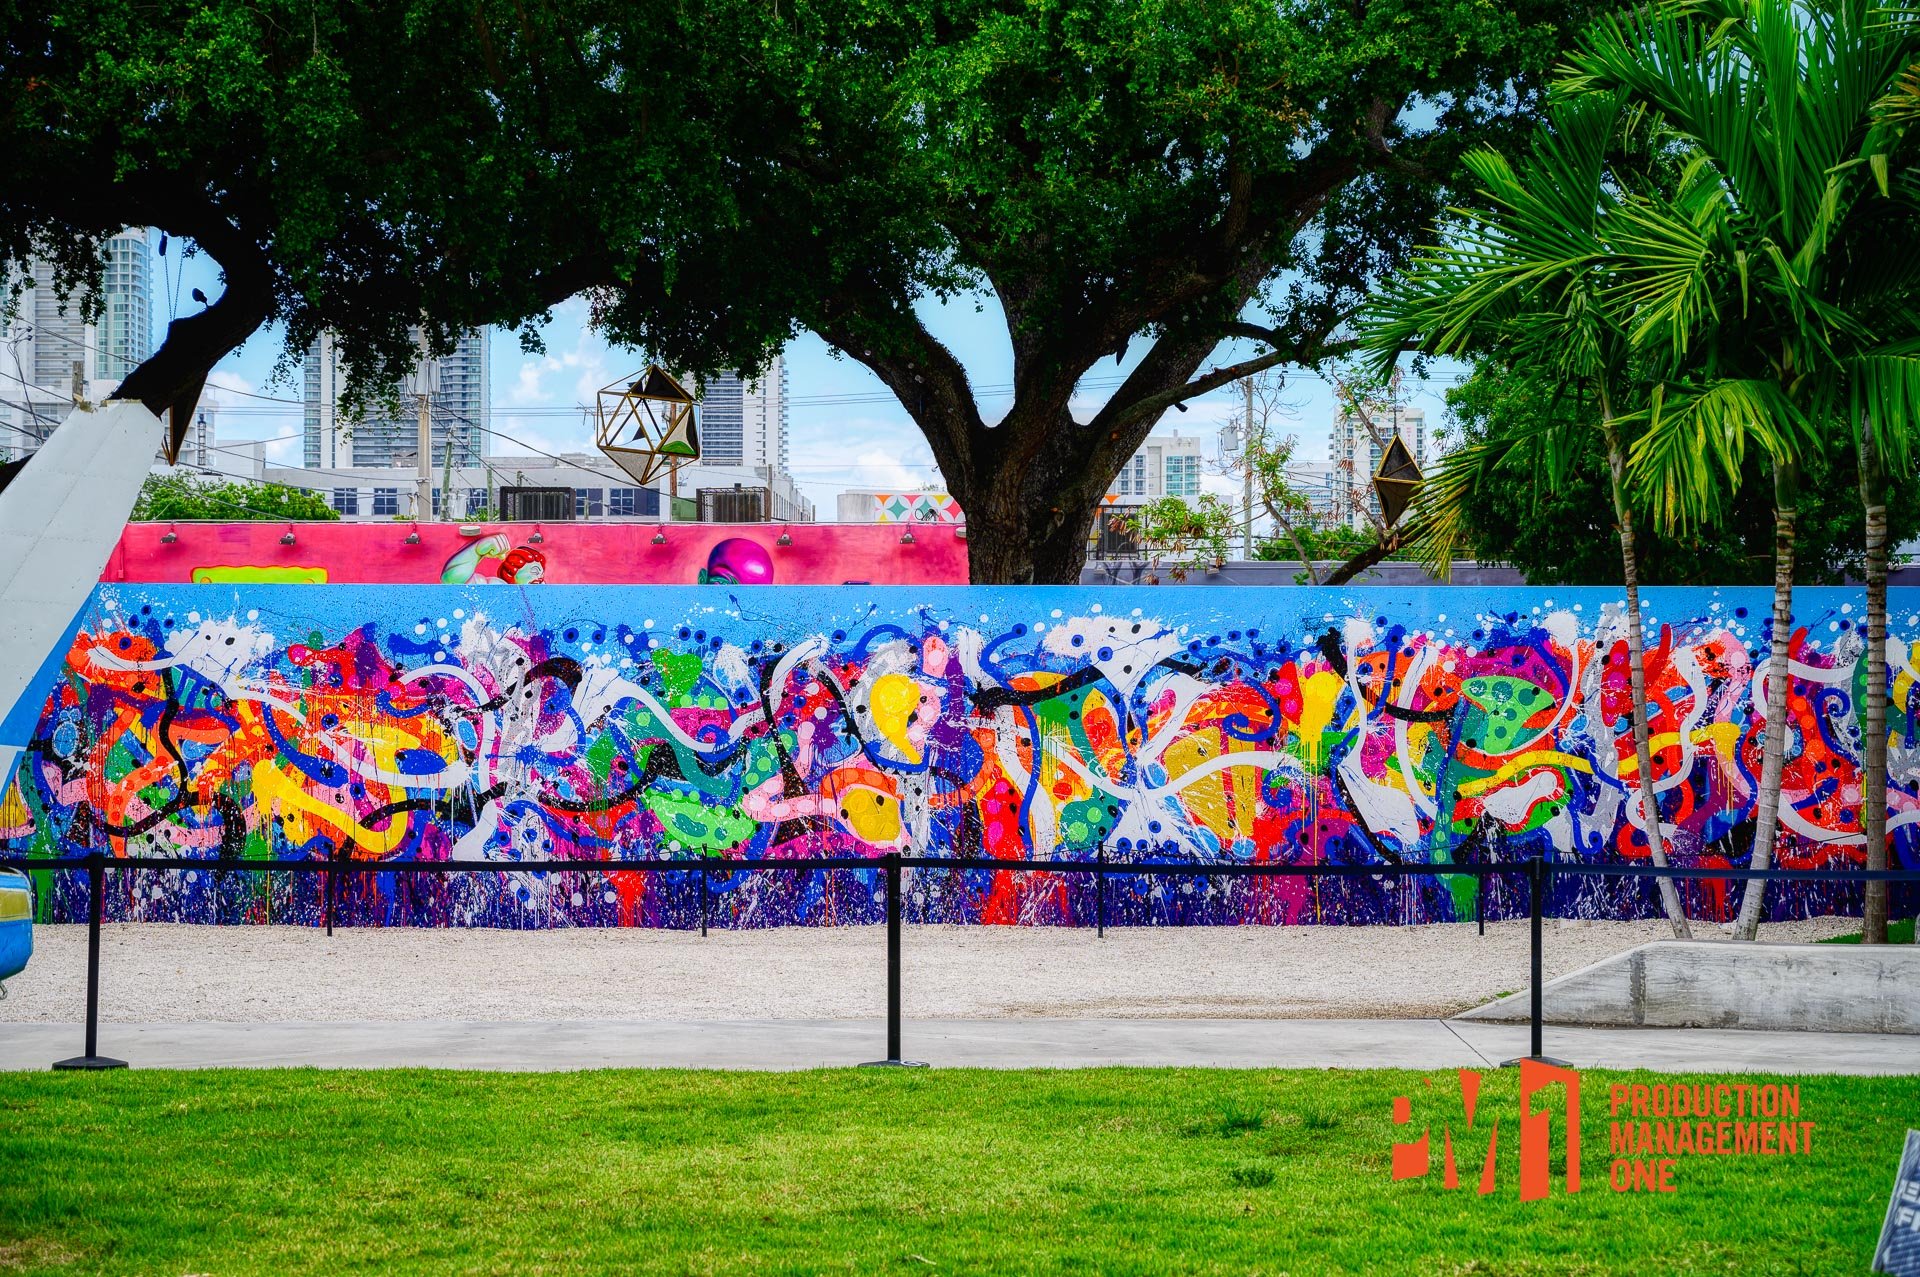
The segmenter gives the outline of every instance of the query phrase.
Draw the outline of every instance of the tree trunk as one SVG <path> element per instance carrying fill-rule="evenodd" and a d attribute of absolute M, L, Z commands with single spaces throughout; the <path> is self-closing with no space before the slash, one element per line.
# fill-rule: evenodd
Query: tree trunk
<path fill-rule="evenodd" d="M 1866 868 L 1884 871 L 1888 862 L 1886 835 L 1887 743 L 1887 669 L 1886 654 L 1888 555 L 1884 473 L 1873 437 L 1870 418 L 1863 412 L 1859 425 L 1860 484 L 1865 516 L 1866 633 L 1866 683 L 1862 722 L 1862 824 L 1866 842 Z M 1884 882 L 1866 883 L 1863 916 L 1863 943 L 1879 944 L 1887 941 L 1888 885 Z"/>
<path fill-rule="evenodd" d="M 1771 866 L 1777 836 L 1779 804 L 1788 727 L 1785 720 L 1790 682 L 1790 653 L 1798 473 L 1796 465 L 1775 462 L 1774 471 L 1776 549 L 1771 646 L 1765 670 L 1765 722 L 1762 764 L 1756 806 L 1751 868 L 1763 871 Z M 1737 938 L 1747 941 L 1755 939 L 1763 911 L 1768 882 L 1763 879 L 1749 879 L 1744 890 L 1737 922 Z"/>
<path fill-rule="evenodd" d="M 1642 815 L 1653 865 L 1664 868 L 1667 864 L 1660 814 L 1654 784 L 1646 707 L 1646 682 L 1633 521 L 1624 490 L 1625 454 L 1609 408 L 1602 404 L 1602 426 L 1608 451 L 1612 497 L 1620 536 L 1627 607 L 1631 700 L 1630 714 L 1635 747 Z M 1673 879 L 1659 879 L 1660 900 L 1677 939 L 1691 939 L 1690 928 Z"/>
<path fill-rule="evenodd" d="M 974 584 L 1079 584 L 1088 553 L 1096 506 L 1089 504 L 1085 509 L 1030 511 L 1019 503 L 993 500 L 965 504 L 969 581 Z"/>
<path fill-rule="evenodd" d="M 1355 577 L 1384 561 L 1400 545 L 1397 535 L 1378 536 L 1373 544 L 1348 559 L 1332 572 L 1320 584 L 1335 586 L 1347 584 Z"/>

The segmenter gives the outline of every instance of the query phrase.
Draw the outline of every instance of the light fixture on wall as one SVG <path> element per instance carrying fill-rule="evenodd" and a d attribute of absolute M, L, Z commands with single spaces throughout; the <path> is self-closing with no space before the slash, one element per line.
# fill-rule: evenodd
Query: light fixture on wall
<path fill-rule="evenodd" d="M 538 530 L 535 530 L 528 539 L 530 544 L 542 544 L 544 540 L 543 534 Z"/>
<path fill-rule="evenodd" d="M 899 540 L 901 545 L 913 545 L 917 543 L 917 540 L 910 528 L 902 534 Z"/>
<path fill-rule="evenodd" d="M 174 544 L 179 540 L 177 534 L 174 530 L 170 529 L 160 537 L 160 543 L 169 545 Z"/>
<path fill-rule="evenodd" d="M 667 544 L 667 538 L 664 531 L 657 531 L 650 541 L 655 546 Z"/>
<path fill-rule="evenodd" d="M 776 545 L 782 547 L 789 547 L 793 544 L 793 540 L 789 532 L 783 531 L 776 541 Z"/>
<path fill-rule="evenodd" d="M 296 535 L 290 528 L 280 539 L 280 543 L 285 546 L 293 546 L 296 542 Z"/>
<path fill-rule="evenodd" d="M 964 541 L 967 540 L 967 529 L 965 524 L 960 524 L 955 526 L 954 535 L 956 539 Z"/>
<path fill-rule="evenodd" d="M 410 531 L 404 542 L 409 545 L 417 545 L 421 543 L 421 537 L 417 530 Z"/>

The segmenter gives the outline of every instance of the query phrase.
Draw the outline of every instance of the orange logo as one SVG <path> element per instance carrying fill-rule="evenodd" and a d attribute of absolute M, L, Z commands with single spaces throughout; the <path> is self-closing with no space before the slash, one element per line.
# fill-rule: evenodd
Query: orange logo
<path fill-rule="evenodd" d="M 1615 1192 L 1676 1192 L 1674 1174 L 1679 1158 L 1688 1155 L 1792 1155 L 1810 1153 L 1816 1123 L 1802 1119 L 1798 1084 L 1758 1084 L 1738 1082 L 1615 1084 L 1609 1087 L 1610 1185 Z M 1551 1109 L 1537 1106 L 1541 1090 L 1564 1086 L 1565 1192 L 1581 1190 L 1580 1076 L 1572 1069 L 1523 1059 L 1520 1063 L 1519 1191 L 1523 1203 L 1549 1196 L 1553 1138 Z M 1430 1129 L 1422 1128 L 1419 1138 L 1392 1144 L 1392 1179 L 1425 1178 L 1431 1171 Z M 1457 1073 L 1467 1132 L 1474 1133 L 1479 1112 L 1481 1074 L 1462 1068 Z M 1500 1128 L 1497 1117 L 1488 1131 L 1477 1189 L 1481 1196 L 1494 1192 Z M 1443 1127 L 1442 1186 L 1450 1190 L 1461 1186 L 1450 1124 Z M 1411 1098 L 1399 1095 L 1393 1099 L 1393 1122 L 1398 1127 L 1413 1124 Z"/>
<path fill-rule="evenodd" d="M 1527 1203 L 1549 1196 L 1552 1137 L 1552 1112 L 1545 1108 L 1535 1111 L 1538 1092 L 1556 1085 L 1565 1087 L 1564 1143 L 1565 1147 L 1565 1192 L 1580 1190 L 1579 1073 L 1575 1070 L 1524 1059 L 1520 1064 L 1520 1198 Z M 1431 1169 L 1430 1130 L 1423 1128 L 1418 1140 L 1392 1144 L 1392 1179 L 1399 1180 L 1425 1177 Z M 1477 1190 L 1483 1196 L 1494 1192 L 1500 1121 L 1495 1117 L 1489 1132 Z M 1482 1075 L 1470 1069 L 1458 1070 L 1462 1102 L 1468 1133 L 1474 1129 Z M 1460 1186 L 1450 1124 L 1443 1128 L 1443 1187 L 1452 1190 Z M 1410 1125 L 1413 1119 L 1411 1099 L 1405 1095 L 1393 1099 L 1393 1122 L 1399 1126 Z"/>

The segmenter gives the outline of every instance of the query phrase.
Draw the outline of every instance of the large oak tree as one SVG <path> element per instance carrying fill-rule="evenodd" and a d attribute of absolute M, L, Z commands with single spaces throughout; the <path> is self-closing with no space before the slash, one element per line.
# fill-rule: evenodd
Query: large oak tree
<path fill-rule="evenodd" d="M 918 423 L 968 517 L 976 581 L 1075 580 L 1093 511 L 1121 465 L 1172 406 L 1277 362 L 1314 362 L 1342 343 L 1344 318 L 1447 201 L 1461 151 L 1510 130 L 1583 12 L 1536 0 L 1256 3 L 1245 0 L 417 0 L 374 6 L 331 0 L 165 0 L 137 8 L 121 0 L 0 1 L 0 267 L 35 252 L 82 280 L 99 237 L 129 223 L 158 226 L 219 260 L 227 289 L 206 311 L 173 321 L 162 350 L 121 389 L 158 410 L 190 403 L 210 365 L 268 320 L 283 322 L 293 349 L 327 326 L 369 385 L 404 368 L 422 314 L 439 344 L 472 323 L 522 324 L 583 291 L 610 335 L 695 374 L 756 365 L 800 328 L 811 329 L 879 375 Z M 920 318 L 925 299 L 990 289 L 1006 316 L 1016 385 L 1004 416 L 986 412 L 961 363 Z M 1095 409 L 1075 401 L 1089 370 L 1132 351 L 1124 383 Z M 1253 355 L 1216 368 L 1223 340 L 1238 338 Z"/>
<path fill-rule="evenodd" d="M 1076 581 L 1093 513 L 1120 467 L 1171 407 L 1277 362 L 1314 363 L 1341 345 L 1344 319 L 1374 280 L 1396 264 L 1449 196 L 1460 152 L 1510 129 L 1581 13 L 1562 5 L 1435 0 L 1271 4 L 1232 0 L 915 0 L 884 4 L 841 2 L 739 7 L 727 24 L 763 78 L 761 149 L 726 202 L 751 291 L 873 370 L 913 416 L 968 518 L 973 579 L 983 582 Z M 1006 318 L 1015 390 L 1004 416 L 986 412 L 961 363 L 923 320 L 921 301 L 968 290 L 991 290 Z M 623 286 L 607 316 L 614 332 L 695 357 L 713 343 L 661 341 L 676 294 Z M 1137 355 L 1120 387 L 1097 409 L 1077 404 L 1076 387 L 1104 359 L 1122 360 Z M 1253 354 L 1223 368 L 1213 361 L 1226 338 L 1251 339 Z"/>

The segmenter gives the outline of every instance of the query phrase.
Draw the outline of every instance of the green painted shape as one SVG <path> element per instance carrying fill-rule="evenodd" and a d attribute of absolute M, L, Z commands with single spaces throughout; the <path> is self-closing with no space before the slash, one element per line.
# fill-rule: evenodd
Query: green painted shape
<path fill-rule="evenodd" d="M 671 706 L 683 705 L 702 674 L 702 657 L 697 654 L 675 654 L 660 648 L 651 652 L 651 658 L 665 685 L 665 703 Z"/>
<path fill-rule="evenodd" d="M 1485 753 L 1501 754 L 1513 751 L 1527 730 L 1525 724 L 1535 714 L 1551 703 L 1546 691 L 1526 679 L 1501 675 L 1482 675 L 1468 679 L 1462 684 L 1461 693 L 1475 709 L 1466 715 L 1462 728 L 1462 741 Z"/>

